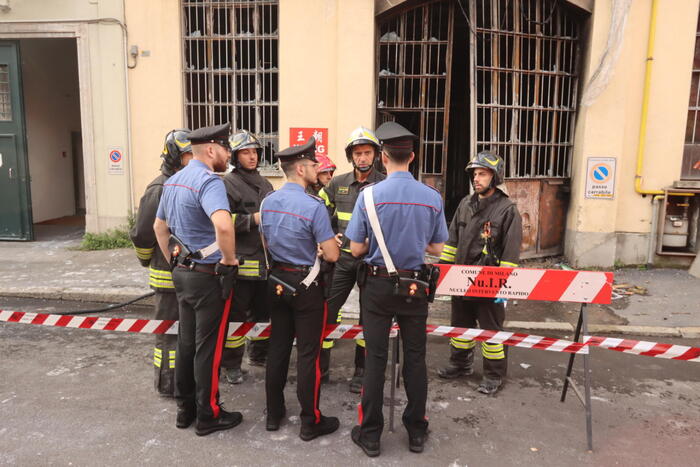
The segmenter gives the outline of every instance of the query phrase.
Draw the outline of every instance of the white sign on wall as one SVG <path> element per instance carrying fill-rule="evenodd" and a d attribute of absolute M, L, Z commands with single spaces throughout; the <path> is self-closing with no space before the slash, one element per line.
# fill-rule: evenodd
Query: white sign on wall
<path fill-rule="evenodd" d="M 587 162 L 585 194 L 585 198 L 590 199 L 614 199 L 615 191 L 615 178 L 616 158 L 606 157 L 588 157 Z"/>
<path fill-rule="evenodd" d="M 124 175 L 124 154 L 122 148 L 113 148 L 108 151 L 108 174 L 113 175 Z"/>

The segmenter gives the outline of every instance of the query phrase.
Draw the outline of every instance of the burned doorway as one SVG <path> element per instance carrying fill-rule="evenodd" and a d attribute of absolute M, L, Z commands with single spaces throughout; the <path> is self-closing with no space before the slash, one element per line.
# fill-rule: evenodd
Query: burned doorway
<path fill-rule="evenodd" d="M 447 164 L 447 153 L 450 92 L 452 28 L 454 21 L 454 2 L 440 1 L 414 7 L 381 20 L 378 28 L 379 38 L 377 50 L 377 126 L 386 121 L 397 121 L 420 137 L 420 145 L 416 154 L 416 159 L 411 168 L 415 177 L 445 193 L 444 176 Z"/>
<path fill-rule="evenodd" d="M 377 76 L 377 124 L 389 120 L 399 121 L 422 138 L 413 172 L 419 179 L 443 192 L 448 216 L 452 214 L 460 201 L 470 190 L 463 170 L 473 153 L 486 149 L 495 151 L 505 159 L 507 185 L 524 218 L 522 257 L 553 255 L 562 252 L 568 194 L 577 99 L 581 25 L 586 18 L 575 8 L 558 0 L 436 0 L 422 3 L 407 2 L 378 17 Z"/>

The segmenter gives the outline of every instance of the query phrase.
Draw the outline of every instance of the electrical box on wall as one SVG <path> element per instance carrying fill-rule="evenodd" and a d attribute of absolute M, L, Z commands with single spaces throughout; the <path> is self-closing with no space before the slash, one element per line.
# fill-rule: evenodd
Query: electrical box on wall
<path fill-rule="evenodd" d="M 668 190 L 662 207 L 657 230 L 657 255 L 683 256 L 697 256 L 700 240 L 699 235 L 700 213 L 700 190 L 694 190 L 690 189 L 683 192 L 676 190 Z"/>

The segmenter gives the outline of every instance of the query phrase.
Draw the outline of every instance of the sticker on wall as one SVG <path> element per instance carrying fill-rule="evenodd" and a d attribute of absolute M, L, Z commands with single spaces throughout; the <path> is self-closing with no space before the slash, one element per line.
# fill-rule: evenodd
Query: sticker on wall
<path fill-rule="evenodd" d="M 124 160 L 123 151 L 119 148 L 114 148 L 109 151 L 108 162 L 108 174 L 113 175 L 124 175 Z"/>
<path fill-rule="evenodd" d="M 585 191 L 585 198 L 592 199 L 614 199 L 616 158 L 590 157 L 587 160 L 587 171 Z"/>

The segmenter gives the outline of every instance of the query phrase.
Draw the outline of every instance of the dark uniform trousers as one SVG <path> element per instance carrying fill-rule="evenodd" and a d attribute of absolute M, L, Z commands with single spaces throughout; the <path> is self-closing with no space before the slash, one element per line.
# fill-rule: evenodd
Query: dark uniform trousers
<path fill-rule="evenodd" d="M 218 390 L 220 362 L 223 344 L 226 334 L 228 319 L 218 277 L 212 274 L 176 267 L 172 273 L 179 304 L 179 322 L 175 377 L 175 396 L 179 406 L 191 409 L 196 405 L 197 419 L 204 420 L 219 417 L 219 394 Z"/>
<path fill-rule="evenodd" d="M 170 396 L 174 395 L 174 376 L 176 360 L 177 335 L 157 334 L 155 338 L 154 358 L 155 388 L 160 394 Z M 155 320 L 178 320 L 178 302 L 175 292 L 163 292 L 157 289 L 154 297 L 155 307 Z"/>
<path fill-rule="evenodd" d="M 328 311 L 327 324 L 337 324 L 339 311 L 345 303 L 357 280 L 358 269 L 364 260 L 353 257 L 349 252 L 341 251 L 339 260 L 335 263 L 335 267 L 333 273 L 333 279 L 328 300 Z M 364 368 L 365 364 L 365 350 L 362 345 L 365 341 L 356 341 L 355 358 L 355 367 L 360 368 Z M 359 323 L 362 324 L 362 305 L 360 302 L 360 319 Z"/>
<path fill-rule="evenodd" d="M 266 370 L 266 396 L 268 417 L 281 418 L 285 412 L 284 389 L 286 384 L 293 341 L 296 336 L 297 358 L 297 395 L 301 408 L 300 416 L 302 425 L 316 425 L 320 420 L 321 415 L 319 405 L 321 375 L 319 361 L 319 356 L 323 332 L 327 312 L 322 286 L 313 284 L 307 289 L 300 282 L 306 276 L 307 272 L 292 272 L 274 268 L 271 274 L 297 289 L 297 296 L 277 296 L 274 282 L 268 280 L 268 292 L 271 322 L 272 325 Z"/>
<path fill-rule="evenodd" d="M 451 325 L 457 327 L 474 328 L 478 327 L 487 330 L 504 331 L 503 325 L 505 320 L 505 307 L 503 303 L 494 303 L 493 299 L 469 297 L 470 298 L 452 297 Z M 481 345 L 482 351 L 484 376 L 491 379 L 502 379 L 506 377 L 507 369 L 507 347 L 501 344 L 491 344 L 484 341 Z M 459 367 L 469 366 L 473 360 L 473 354 L 476 342 L 472 340 L 451 339 L 452 350 L 450 360 L 453 365 Z"/>
<path fill-rule="evenodd" d="M 369 276 L 361 290 L 361 302 L 363 306 L 364 332 L 366 343 L 366 361 L 359 417 L 362 438 L 371 441 L 379 441 L 384 425 L 383 412 L 385 372 L 387 363 L 389 343 L 389 332 L 394 316 L 400 328 L 404 358 L 402 374 L 408 401 L 402 417 L 402 421 L 410 436 L 424 435 L 427 431 L 428 423 L 425 416 L 427 394 L 426 343 L 426 325 L 428 310 L 427 300 L 414 300 L 408 303 L 406 298 L 394 295 L 394 284 L 393 279 Z"/>
<path fill-rule="evenodd" d="M 235 293 L 233 297 L 229 322 L 268 322 L 270 318 L 267 303 L 267 280 L 243 280 L 239 279 L 236 283 Z M 221 362 L 221 368 L 241 368 L 245 345 L 245 338 L 233 336 L 226 340 Z M 251 360 L 258 362 L 264 362 L 267 355 L 269 340 L 265 338 L 253 338 L 249 344 L 249 356 Z"/>

